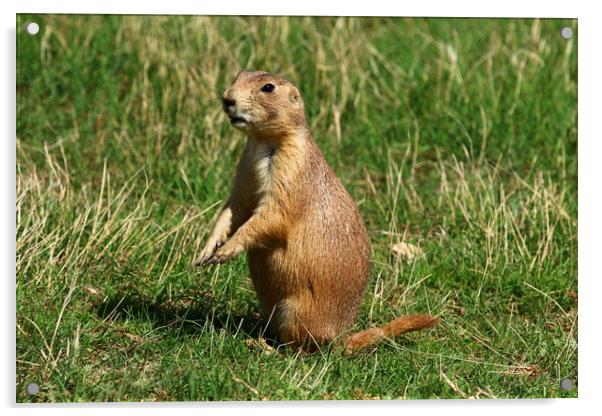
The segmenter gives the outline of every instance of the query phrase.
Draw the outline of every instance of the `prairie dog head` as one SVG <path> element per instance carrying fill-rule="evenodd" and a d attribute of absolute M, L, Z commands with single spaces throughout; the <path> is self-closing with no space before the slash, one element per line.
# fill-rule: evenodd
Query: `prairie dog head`
<path fill-rule="evenodd" d="M 288 80 L 280 76 L 260 71 L 247 72 L 243 71 L 238 74 L 232 86 L 225 91 L 222 98 L 223 108 L 235 128 L 242 131 L 249 136 L 264 138 L 277 138 L 297 133 L 305 128 L 305 115 L 303 101 L 298 89 Z"/>

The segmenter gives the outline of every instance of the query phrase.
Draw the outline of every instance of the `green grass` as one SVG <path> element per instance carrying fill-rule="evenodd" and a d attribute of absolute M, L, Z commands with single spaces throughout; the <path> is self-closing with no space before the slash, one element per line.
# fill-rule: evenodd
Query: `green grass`
<path fill-rule="evenodd" d="M 541 20 L 418 19 L 59 16 L 18 16 L 17 95 L 17 401 L 259 400 L 445 398 L 577 397 L 577 390 L 562 392 L 558 383 L 565 377 L 577 381 L 577 43 L 560 38 L 560 29 L 577 21 Z M 372 241 L 373 274 L 355 330 L 361 330 L 406 313 L 425 312 L 440 315 L 443 323 L 436 329 L 408 335 L 348 358 L 329 348 L 307 357 L 266 345 L 244 256 L 231 263 L 202 270 L 188 266 L 200 250 L 220 205 L 227 197 L 244 138 L 229 126 L 218 99 L 239 69 L 259 69 L 286 74 L 303 92 L 311 129 L 327 159 L 359 205 Z M 409 261 L 390 250 L 399 241 L 422 247 L 426 256 Z M 35 38 L 22 31 L 22 23 L 34 19 L 42 26 Z M 24 390 L 29 382 L 39 383 L 41 392 L 31 398 Z"/>

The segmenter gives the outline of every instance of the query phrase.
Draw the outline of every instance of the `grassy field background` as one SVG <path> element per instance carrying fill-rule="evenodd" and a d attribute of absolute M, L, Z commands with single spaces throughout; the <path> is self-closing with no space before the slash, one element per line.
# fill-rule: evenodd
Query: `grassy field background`
<path fill-rule="evenodd" d="M 290 18 L 91 16 L 22 16 L 18 16 L 17 89 L 17 375 L 17 401 L 266 400 L 340 399 L 577 397 L 577 389 L 561 391 L 560 379 L 577 380 L 577 21 L 494 19 Z M 441 316 L 442 324 L 434 330 L 411 334 L 349 358 L 327 348 L 309 357 L 266 345 L 244 256 L 231 263 L 198 271 L 189 266 L 203 244 L 212 221 L 227 196 L 244 137 L 231 128 L 218 99 L 240 69 L 260 69 L 284 74 L 301 88 L 313 134 L 335 172 L 358 203 L 372 241 L 373 274 L 355 330 L 378 325 L 404 313 L 427 312 Z M 399 242 L 419 247 L 425 255 L 410 259 L 392 249 Z M 41 24 L 38 36 L 26 35 L 22 25 L 31 19 Z M 568 24 L 576 34 L 570 41 L 560 37 L 560 29 Z M 25 386 L 32 381 L 40 385 L 40 394 L 28 396 Z"/>

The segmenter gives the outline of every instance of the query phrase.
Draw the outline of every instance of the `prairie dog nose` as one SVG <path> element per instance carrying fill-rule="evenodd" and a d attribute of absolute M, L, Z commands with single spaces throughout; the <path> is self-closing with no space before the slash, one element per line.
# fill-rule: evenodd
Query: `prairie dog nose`
<path fill-rule="evenodd" d="M 229 108 L 235 105 L 235 100 L 224 97 L 222 98 L 223 108 L 225 112 L 228 112 Z"/>

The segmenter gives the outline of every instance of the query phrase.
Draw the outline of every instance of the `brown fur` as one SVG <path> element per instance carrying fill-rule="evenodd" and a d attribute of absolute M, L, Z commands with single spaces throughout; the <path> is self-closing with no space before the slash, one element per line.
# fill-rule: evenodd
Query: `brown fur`
<path fill-rule="evenodd" d="M 284 78 L 263 72 L 240 72 L 233 85 L 224 94 L 224 109 L 236 127 L 247 135 L 247 144 L 239 163 L 232 193 L 221 212 L 204 249 L 194 264 L 199 265 L 224 262 L 247 250 L 251 277 L 265 317 L 269 320 L 269 326 L 282 342 L 310 349 L 332 340 L 349 329 L 356 317 L 370 273 L 369 239 L 357 207 L 324 158 L 307 127 L 303 102 L 297 88 Z M 340 339 L 348 352 L 377 343 L 381 338 L 435 325 L 437 318 L 420 315 L 399 318 L 381 328 L 368 330 Z M 274 85 L 274 91 L 261 91 L 268 82 Z"/>
<path fill-rule="evenodd" d="M 380 328 L 374 328 L 359 332 L 347 337 L 343 337 L 341 343 L 344 347 L 346 353 L 352 353 L 357 351 L 377 344 L 386 338 L 392 338 L 401 334 L 422 329 L 433 327 L 439 323 L 439 318 L 428 315 L 408 315 L 397 318 Z"/>

